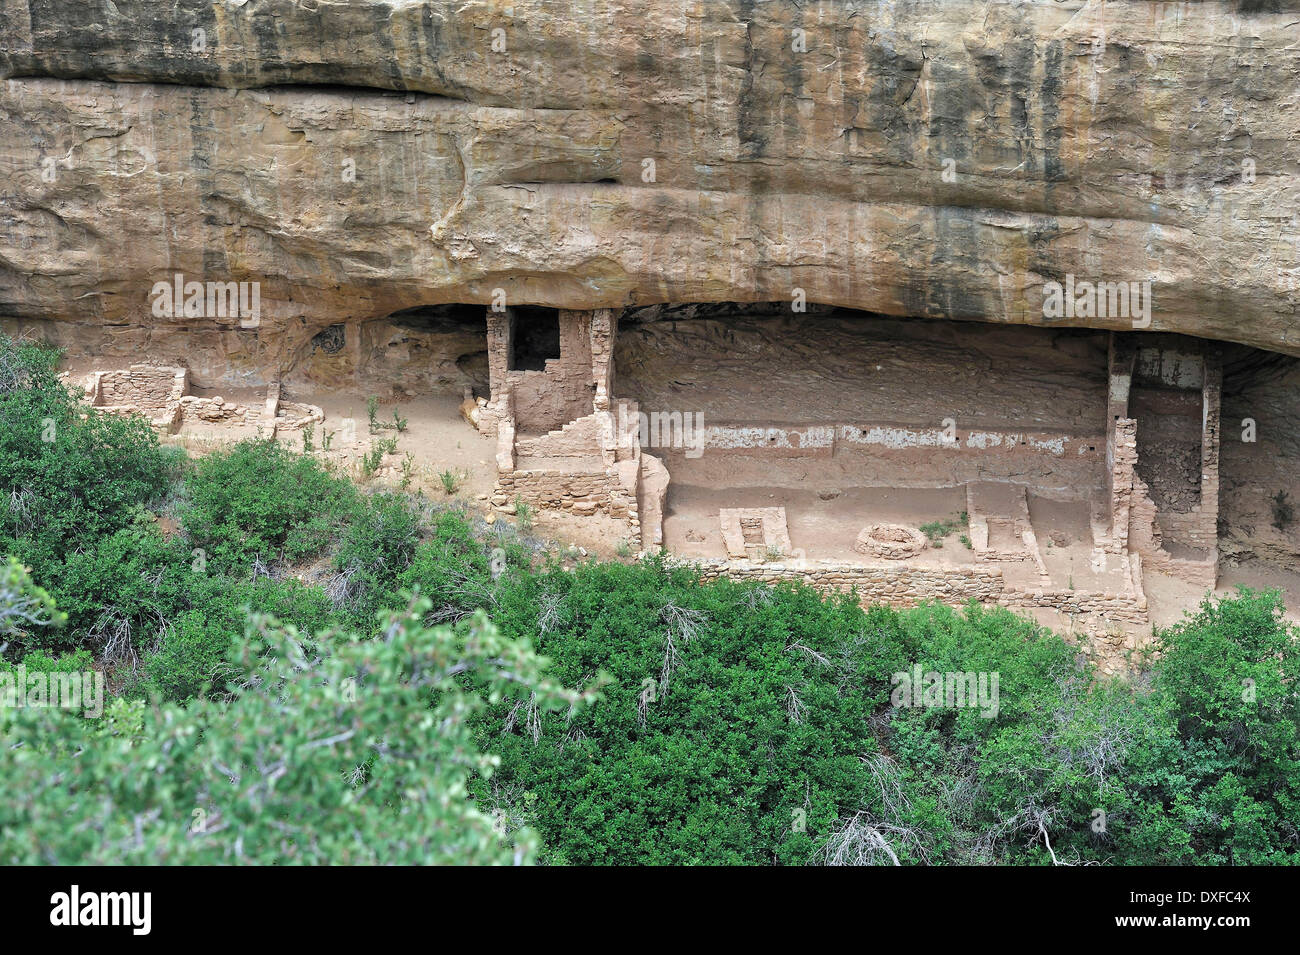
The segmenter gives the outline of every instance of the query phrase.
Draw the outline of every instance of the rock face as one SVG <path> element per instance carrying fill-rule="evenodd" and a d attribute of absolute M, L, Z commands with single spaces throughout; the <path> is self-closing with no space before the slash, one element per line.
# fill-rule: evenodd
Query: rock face
<path fill-rule="evenodd" d="M 1133 316 L 1043 317 L 1045 282 L 1152 282 L 1150 327 L 1300 355 L 1295 296 L 1300 268 L 1300 52 L 1294 0 L 1203 0 L 1195 3 L 924 0 L 757 3 L 747 0 L 646 3 L 428 0 L 0 0 L 0 316 L 96 333 L 114 326 L 140 347 L 182 325 L 231 358 L 233 374 L 271 381 L 326 327 L 419 306 L 493 300 L 583 309 L 664 303 L 805 300 L 903 316 L 1132 329 Z M 151 288 L 181 272 L 187 280 L 261 283 L 260 320 L 159 318 L 151 309 Z"/>

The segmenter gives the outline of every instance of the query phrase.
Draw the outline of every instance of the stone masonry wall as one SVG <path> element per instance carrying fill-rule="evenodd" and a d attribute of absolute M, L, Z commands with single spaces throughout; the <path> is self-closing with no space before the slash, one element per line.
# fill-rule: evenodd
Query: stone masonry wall
<path fill-rule="evenodd" d="M 546 360 L 544 371 L 507 370 L 505 377 L 508 387 L 513 391 L 516 429 L 522 433 L 536 434 L 556 429 L 593 411 L 595 390 L 591 348 L 591 312 L 560 310 L 559 315 L 561 357 Z"/>
<path fill-rule="evenodd" d="M 629 494 L 621 479 L 617 467 L 598 473 L 576 472 L 557 470 L 519 470 L 498 475 L 493 498 L 504 504 L 517 498 L 534 506 L 565 510 L 580 515 L 603 513 L 615 518 L 636 521 L 637 505 L 634 495 Z"/>
<path fill-rule="evenodd" d="M 702 581 L 723 577 L 774 584 L 785 581 L 799 581 L 825 593 L 841 593 L 856 589 L 864 606 L 877 603 L 893 606 L 913 606 L 930 599 L 951 605 L 962 605 L 972 600 L 1023 610 L 1038 608 L 1080 615 L 1096 614 L 1111 621 L 1140 625 L 1148 622 L 1146 597 L 1139 595 L 1123 595 L 1067 590 L 1024 590 L 1006 587 L 1000 568 L 984 565 L 977 568 L 928 568 L 891 565 L 794 567 L 789 565 L 720 560 L 691 561 L 699 569 Z"/>

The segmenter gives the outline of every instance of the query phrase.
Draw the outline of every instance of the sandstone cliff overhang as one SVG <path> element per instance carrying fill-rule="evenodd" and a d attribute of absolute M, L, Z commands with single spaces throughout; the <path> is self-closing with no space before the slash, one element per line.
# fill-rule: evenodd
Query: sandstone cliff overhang
<path fill-rule="evenodd" d="M 262 347 L 272 354 L 334 322 L 369 319 L 423 303 L 508 301 L 584 309 L 670 302 L 805 300 L 908 316 L 1130 329 L 1130 317 L 1044 318 L 1042 288 L 1051 281 L 1152 282 L 1150 327 L 1300 354 L 1295 295 L 1300 267 L 1300 49 L 1296 2 L 1121 2 L 697 3 L 423 2 L 367 0 L 0 0 L 0 210 L 6 235 L 0 261 L 0 316 L 107 324 L 150 324 L 149 288 L 173 275 L 262 283 Z"/>

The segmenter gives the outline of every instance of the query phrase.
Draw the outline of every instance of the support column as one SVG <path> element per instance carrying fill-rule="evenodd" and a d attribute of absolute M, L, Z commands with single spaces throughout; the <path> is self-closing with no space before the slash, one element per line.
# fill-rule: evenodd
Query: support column
<path fill-rule="evenodd" d="M 490 403 L 496 404 L 507 389 L 507 376 L 514 329 L 514 318 L 510 310 L 496 311 L 489 307 L 486 314 L 487 322 L 487 348 L 488 352 Z"/>
<path fill-rule="evenodd" d="M 1108 552 L 1123 555 L 1127 550 L 1134 467 L 1136 460 L 1136 422 L 1129 418 L 1129 403 L 1137 352 L 1135 344 L 1130 337 L 1112 332 L 1109 339 L 1108 362 L 1106 440 L 1106 469 L 1107 495 L 1110 506 L 1111 528 Z"/>
<path fill-rule="evenodd" d="M 1217 353 L 1205 356 L 1203 392 L 1203 415 L 1201 453 L 1201 481 L 1199 511 L 1201 532 L 1208 548 L 1213 580 L 1217 585 L 1217 529 L 1219 510 L 1219 483 L 1220 421 L 1222 370 L 1221 362 Z"/>
<path fill-rule="evenodd" d="M 613 391 L 613 375 L 614 371 L 613 354 L 615 339 L 617 332 L 617 317 L 612 309 L 597 309 L 592 312 L 590 332 L 593 380 L 595 384 L 594 411 L 606 411 L 610 409 L 610 402 Z"/>

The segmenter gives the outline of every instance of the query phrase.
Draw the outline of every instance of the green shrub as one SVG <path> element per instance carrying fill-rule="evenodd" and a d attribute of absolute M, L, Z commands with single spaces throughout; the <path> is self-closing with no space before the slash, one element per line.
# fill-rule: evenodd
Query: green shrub
<path fill-rule="evenodd" d="M 460 619 L 478 609 L 495 609 L 497 575 L 493 571 L 492 548 L 476 537 L 467 518 L 455 510 L 438 514 L 434 520 L 431 537 L 415 550 L 410 564 L 399 577 L 397 588 L 416 589 L 431 600 L 433 620 L 440 621 Z M 500 562 L 526 566 L 527 557 L 514 545 L 500 547 Z"/>
<path fill-rule="evenodd" d="M 17 664 L 11 664 L 0 658 L 0 672 L 14 672 L 17 665 L 24 666 L 29 673 L 74 672 L 87 672 L 94 668 L 93 658 L 89 650 L 81 649 L 76 651 L 55 656 L 39 650 L 25 654 Z"/>
<path fill-rule="evenodd" d="M 358 640 L 337 634 L 311 641 L 260 616 L 253 621 L 228 665 L 244 690 L 236 697 L 148 707 L 114 702 L 98 722 L 47 709 L 0 707 L 0 775 L 6 790 L 0 805 L 0 864 L 517 864 L 534 860 L 537 836 L 526 828 L 503 835 L 489 809 L 466 798 L 466 777 L 491 770 L 492 758 L 478 750 L 468 720 L 491 699 L 534 699 L 541 710 L 582 711 L 594 694 L 568 691 L 543 675 L 542 664 L 525 642 L 509 640 L 482 618 L 457 629 L 422 627 L 428 604 L 416 603 L 393 618 L 385 640 Z"/>
<path fill-rule="evenodd" d="M 58 610 L 50 594 L 31 580 L 28 569 L 12 557 L 0 558 L 0 641 L 4 642 L 30 639 L 32 633 L 52 629 L 56 630 L 66 624 L 66 615 Z"/>
<path fill-rule="evenodd" d="M 236 568 L 246 571 L 254 559 L 296 562 L 321 552 L 356 508 L 357 493 L 350 481 L 332 474 L 318 460 L 292 453 L 275 442 L 251 440 L 199 459 L 186 481 L 190 502 L 183 516 L 184 527 L 196 547 L 203 548 L 219 569 Z"/>
<path fill-rule="evenodd" d="M 184 611 L 170 621 L 157 649 L 145 655 L 143 681 L 132 690 L 139 696 L 157 696 L 170 701 L 182 702 L 210 692 L 223 696 L 236 671 L 226 662 L 244 633 L 249 612 L 267 614 L 307 632 L 322 630 L 331 623 L 330 604 L 323 591 L 294 579 L 276 580 L 263 578 L 256 581 L 235 583 L 213 579 L 193 590 L 194 608 Z"/>
<path fill-rule="evenodd" d="M 345 532 L 334 563 L 339 575 L 334 585 L 354 624 L 363 630 L 371 628 L 385 598 L 391 603 L 395 600 L 396 582 L 410 564 L 420 540 L 423 520 L 420 507 L 402 493 L 384 492 L 365 498 Z"/>
<path fill-rule="evenodd" d="M 163 494 L 174 477 L 175 456 L 160 449 L 155 434 L 143 419 L 101 413 L 82 402 L 53 374 L 59 353 L 41 346 L 18 342 L 0 333 L 0 552 L 12 553 L 31 566 L 38 579 L 50 580 L 49 571 L 64 555 L 131 523 L 135 514 Z"/>
<path fill-rule="evenodd" d="M 532 793 L 535 819 L 544 834 L 546 857 L 576 863 L 759 863 L 808 861 L 815 849 L 815 839 L 833 824 L 843 806 L 865 803 L 869 795 L 860 757 L 877 749 L 868 718 L 888 697 L 888 662 L 898 651 L 895 632 L 872 644 L 853 642 L 866 617 L 852 600 L 827 601 L 807 588 L 780 588 L 762 599 L 755 590 L 728 582 L 701 587 L 687 571 L 670 571 L 657 562 L 630 565 L 585 563 L 574 572 L 503 575 L 495 616 L 508 633 L 528 634 L 558 676 L 608 671 L 614 680 L 603 703 L 578 716 L 536 714 L 525 704 L 496 707 L 479 722 L 480 738 L 498 740 L 503 766 L 490 780 L 480 781 L 475 792 L 481 800 L 505 800 L 519 812 L 518 794 Z"/>
<path fill-rule="evenodd" d="M 1235 597 L 1205 601 L 1196 615 L 1158 634 L 1162 653 L 1154 668 L 1152 692 L 1139 698 L 1144 734 L 1128 770 L 1135 793 L 1134 822 L 1127 832 L 1126 848 L 1137 860 L 1160 864 L 1256 865 L 1295 862 L 1300 839 L 1295 823 L 1300 817 L 1300 705 L 1296 692 L 1300 678 L 1300 630 L 1287 624 L 1280 595 L 1275 591 L 1256 592 L 1243 588 Z"/>
<path fill-rule="evenodd" d="M 444 469 L 438 472 L 438 476 L 441 484 L 446 495 L 450 496 L 455 494 L 458 489 L 468 476 L 467 473 L 460 469 Z"/>

